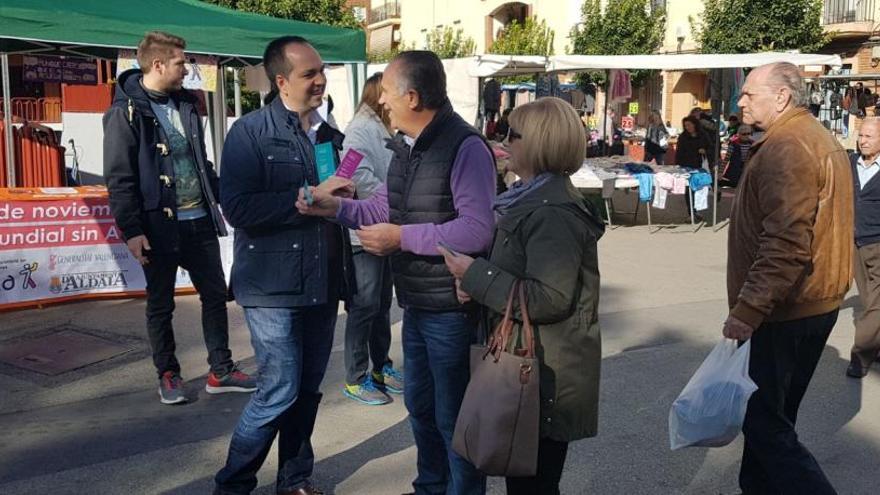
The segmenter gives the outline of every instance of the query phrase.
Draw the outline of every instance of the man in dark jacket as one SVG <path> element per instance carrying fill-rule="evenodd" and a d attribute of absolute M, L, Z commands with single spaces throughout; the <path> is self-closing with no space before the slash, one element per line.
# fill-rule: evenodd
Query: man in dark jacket
<path fill-rule="evenodd" d="M 494 219 L 491 207 L 495 189 L 495 166 L 493 156 L 482 136 L 453 111 L 446 92 L 446 77 L 441 60 L 431 51 L 408 51 L 396 56 L 383 74 L 381 103 L 390 111 L 391 125 L 401 131 L 387 146 L 393 151 L 386 184 L 365 200 L 340 199 L 328 194 L 331 182 L 315 191 L 313 204 L 297 202 L 302 214 L 332 216 L 344 225 L 357 228 L 364 250 L 378 256 L 391 256 L 392 276 L 399 305 L 403 306 L 404 396 L 418 452 L 418 475 L 413 484 L 417 494 L 479 495 L 485 492 L 485 479 L 471 464 L 451 450 L 453 430 L 469 378 L 469 347 L 475 338 L 477 317 L 473 307 L 462 306 L 457 299 L 454 279 L 436 248 L 440 242 L 468 255 L 485 253 L 491 243 Z"/>
<path fill-rule="evenodd" d="M 290 35 L 270 42 L 263 57 L 264 68 L 273 85 L 274 98 L 266 106 L 239 119 L 228 133 L 224 148 L 221 181 L 223 211 L 236 231 L 231 285 L 238 304 L 243 306 L 254 348 L 259 371 L 258 389 L 244 410 L 232 436 L 226 466 L 215 476 L 216 494 L 247 494 L 257 485 L 256 474 L 278 435 L 279 462 L 276 489 L 277 494 L 310 495 L 320 493 L 309 484 L 315 459 L 310 440 L 321 398 L 320 387 L 330 356 L 339 301 L 347 288 L 348 259 L 341 227 L 322 219 L 301 215 L 295 206 L 298 189 L 319 184 L 320 170 L 332 169 L 335 152 L 342 147 L 343 135 L 323 121 L 318 112 L 326 86 L 323 61 L 315 49 L 304 39 Z"/>
<path fill-rule="evenodd" d="M 863 308 L 855 323 L 855 339 L 851 354 L 851 361 L 846 373 L 850 377 L 859 379 L 865 377 L 872 363 L 877 359 L 880 352 L 880 275 L 877 268 L 880 264 L 880 210 L 876 206 L 880 200 L 880 178 L 875 176 L 880 169 L 880 118 L 870 117 L 863 122 L 859 132 L 858 141 L 860 153 L 852 155 L 851 160 L 852 173 L 854 181 L 855 213 L 855 236 L 854 269 L 855 278 Z"/>
<path fill-rule="evenodd" d="M 159 396 L 163 404 L 186 402 L 175 349 L 172 321 L 176 275 L 179 266 L 188 271 L 202 302 L 202 322 L 210 369 L 206 389 L 209 393 L 250 392 L 256 389 L 255 380 L 235 368 L 228 345 L 227 290 L 221 263 L 218 235 L 226 235 L 225 225 L 217 206 L 217 177 L 206 155 L 202 127 L 194 106 L 195 98 L 181 87 L 186 74 L 183 39 L 166 33 L 149 32 L 138 46 L 138 61 L 141 68 L 128 71 L 119 76 L 113 104 L 104 116 L 104 168 L 111 210 L 132 254 L 143 267 L 147 286 L 147 325 L 154 362 L 160 377 Z"/>

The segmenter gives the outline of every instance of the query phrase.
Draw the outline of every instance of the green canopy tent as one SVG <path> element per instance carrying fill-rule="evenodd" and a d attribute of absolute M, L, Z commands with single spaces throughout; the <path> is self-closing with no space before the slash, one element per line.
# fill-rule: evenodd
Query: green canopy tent
<path fill-rule="evenodd" d="M 8 60 L 8 54 L 45 54 L 115 58 L 118 49 L 134 49 L 147 30 L 162 30 L 179 35 L 187 39 L 187 52 L 219 56 L 221 65 L 252 65 L 260 62 L 264 48 L 270 40 L 285 35 L 299 35 L 309 40 L 329 64 L 351 64 L 351 82 L 357 96 L 366 71 L 365 34 L 362 30 L 344 29 L 241 12 L 212 5 L 196 0 L 144 0 L 136 2 L 123 2 L 100 0 L 3 0 L 0 4 L 0 56 L 2 63 L 4 110 L 7 130 L 11 128 L 10 94 Z M 7 164 L 12 170 L 9 177 L 13 180 L 11 133 L 7 132 Z M 225 126 L 215 126 L 214 141 L 218 152 Z"/>

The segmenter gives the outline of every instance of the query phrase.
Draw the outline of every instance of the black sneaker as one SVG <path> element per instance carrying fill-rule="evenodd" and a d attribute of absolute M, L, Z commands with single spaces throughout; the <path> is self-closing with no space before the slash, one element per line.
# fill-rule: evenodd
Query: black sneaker
<path fill-rule="evenodd" d="M 185 395 L 182 378 L 178 373 L 171 371 L 167 371 L 162 374 L 158 391 L 161 403 L 170 405 L 184 403 L 188 400 Z"/>

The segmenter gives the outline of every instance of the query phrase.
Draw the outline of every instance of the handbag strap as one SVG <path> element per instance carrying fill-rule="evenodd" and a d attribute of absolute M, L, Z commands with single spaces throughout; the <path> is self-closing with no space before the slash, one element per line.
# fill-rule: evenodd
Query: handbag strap
<path fill-rule="evenodd" d="M 531 358 L 535 358 L 534 330 L 529 317 L 527 306 L 527 301 L 524 283 L 520 283 L 518 288 L 519 300 L 519 304 L 522 320 L 522 335 L 526 350 L 526 357 Z"/>
<path fill-rule="evenodd" d="M 513 302 L 520 282 L 517 279 L 512 286 L 507 299 L 506 307 L 503 319 L 496 327 L 490 338 L 486 355 L 491 354 L 495 357 L 496 363 L 501 356 L 501 352 L 506 348 L 509 337 L 512 332 L 513 324 L 512 314 Z"/>

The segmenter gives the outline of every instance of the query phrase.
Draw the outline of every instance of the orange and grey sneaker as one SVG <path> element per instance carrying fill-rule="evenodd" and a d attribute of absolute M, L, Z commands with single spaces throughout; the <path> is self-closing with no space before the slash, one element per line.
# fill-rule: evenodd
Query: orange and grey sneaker
<path fill-rule="evenodd" d="M 170 405 L 184 403 L 188 400 L 185 394 L 182 377 L 178 373 L 171 371 L 165 371 L 160 378 L 160 383 L 158 391 L 161 403 Z"/>
<path fill-rule="evenodd" d="M 234 367 L 230 372 L 222 376 L 218 376 L 212 372 L 209 373 L 205 389 L 207 393 L 214 394 L 218 394 L 232 392 L 249 393 L 257 390 L 256 379 Z"/>

